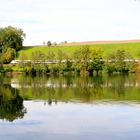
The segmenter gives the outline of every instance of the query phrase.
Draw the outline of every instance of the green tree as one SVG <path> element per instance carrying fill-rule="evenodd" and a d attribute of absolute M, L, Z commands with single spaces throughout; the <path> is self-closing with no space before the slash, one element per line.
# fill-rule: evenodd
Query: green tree
<path fill-rule="evenodd" d="M 107 71 L 110 73 L 117 72 L 126 73 L 130 71 L 134 64 L 134 61 L 132 57 L 124 50 L 117 50 L 117 51 L 110 53 L 108 56 L 106 64 Z"/>
<path fill-rule="evenodd" d="M 2 58 L 1 56 L 2 60 L 1 58 L 2 62 L 2 63 L 6 63 L 6 64 L 10 62 L 11 62 L 11 59 L 12 61 L 15 57 L 15 53 L 16 53 L 15 49 L 11 48 L 7 48 L 5 52 L 3 53 L 2 54 Z"/>
<path fill-rule="evenodd" d="M 46 55 L 41 51 L 36 51 L 32 53 L 31 56 L 32 63 L 32 67 L 31 70 L 32 68 L 31 72 L 32 70 L 37 72 L 38 73 L 43 73 L 47 71 L 48 67 L 46 63 L 45 64 L 46 59 Z"/>
<path fill-rule="evenodd" d="M 20 50 L 21 49 L 23 45 L 23 41 L 25 37 L 25 34 L 22 29 L 15 28 L 11 26 L 7 26 L 9 27 L 1 28 L 0 29 L 0 50 L 1 52 L 6 49 L 5 48 L 9 47 L 7 48 L 12 48 L 16 50 Z"/>
<path fill-rule="evenodd" d="M 98 75 L 98 72 L 103 70 L 104 63 L 103 58 L 102 54 L 103 56 L 103 51 L 100 49 L 95 49 L 91 51 L 90 62 L 89 60 L 88 67 L 88 71 L 91 73 L 93 73 L 93 71 L 96 71 Z"/>
<path fill-rule="evenodd" d="M 23 41 L 25 36 L 24 31 L 23 33 L 22 29 L 15 28 L 11 26 L 7 26 L 9 27 L 1 28 L 0 29 L 0 53 L 2 53 L 3 64 L 4 63 L 8 63 L 13 59 L 14 59 L 15 52 L 13 51 L 15 50 L 17 51 L 21 49 L 23 45 Z"/>
<path fill-rule="evenodd" d="M 90 59 L 90 52 L 91 54 L 89 47 L 90 46 L 84 46 L 74 52 L 75 66 L 77 71 L 81 71 L 79 72 L 84 73 L 88 71 L 88 63 Z"/>

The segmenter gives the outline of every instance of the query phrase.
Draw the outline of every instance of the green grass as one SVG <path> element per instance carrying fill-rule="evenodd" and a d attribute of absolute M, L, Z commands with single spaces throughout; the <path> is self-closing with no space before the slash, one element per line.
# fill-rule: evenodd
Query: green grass
<path fill-rule="evenodd" d="M 87 45 L 92 49 L 102 49 L 104 53 L 103 54 L 104 58 L 105 57 L 110 53 L 116 50 L 124 50 L 128 52 L 135 58 L 139 58 L 140 56 L 140 43 L 127 43 L 123 44 L 103 44 L 91 45 Z M 18 52 L 17 59 L 19 59 L 20 55 L 20 54 L 24 52 L 28 57 L 28 59 L 30 59 L 31 53 L 35 51 L 41 51 L 45 53 L 46 55 L 50 49 L 52 51 L 54 52 L 57 52 L 59 49 L 64 51 L 70 56 L 72 56 L 74 51 L 84 46 L 58 46 L 54 47 L 40 46 L 36 47 L 30 46 L 29 47 L 25 47 L 20 51 Z"/>

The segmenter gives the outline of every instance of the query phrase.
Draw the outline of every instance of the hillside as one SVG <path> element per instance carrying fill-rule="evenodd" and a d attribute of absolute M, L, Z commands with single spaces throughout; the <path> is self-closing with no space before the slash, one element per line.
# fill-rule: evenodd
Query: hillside
<path fill-rule="evenodd" d="M 24 48 L 20 51 L 19 52 L 17 56 L 17 59 L 19 59 L 20 54 L 23 53 L 27 55 L 29 60 L 32 52 L 37 51 L 41 51 L 47 54 L 49 50 L 54 51 L 52 52 L 57 52 L 59 49 L 64 51 L 70 56 L 72 56 L 75 50 L 85 46 L 86 45 L 87 45 L 92 49 L 102 49 L 104 53 L 104 57 L 105 57 L 110 53 L 116 50 L 122 50 L 122 49 L 126 51 L 131 54 L 134 58 L 139 58 L 140 56 L 140 40 L 128 40 L 124 41 L 100 41 L 92 42 L 94 41 L 85 42 L 81 42 L 69 43 L 61 45 L 48 47 L 49 46 L 30 46 L 22 47 Z"/>
<path fill-rule="evenodd" d="M 85 45 L 91 45 L 104 44 L 121 44 L 134 43 L 140 43 L 140 40 L 114 40 L 110 41 L 93 41 L 79 42 L 73 42 L 65 44 L 67 46 L 72 46 Z"/>

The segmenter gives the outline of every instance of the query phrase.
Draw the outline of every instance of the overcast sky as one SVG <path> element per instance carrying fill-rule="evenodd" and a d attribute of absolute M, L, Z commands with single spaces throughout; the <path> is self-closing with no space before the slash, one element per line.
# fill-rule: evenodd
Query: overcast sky
<path fill-rule="evenodd" d="M 51 40 L 53 42 L 59 42 L 67 40 L 68 42 L 81 41 L 109 40 L 115 40 L 136 39 L 140 39 L 140 0 L 0 0 L 0 27 L 4 27 L 10 25 L 15 27 L 22 28 L 26 34 L 26 38 L 23 45 L 34 45 L 43 44 L 43 41 Z"/>

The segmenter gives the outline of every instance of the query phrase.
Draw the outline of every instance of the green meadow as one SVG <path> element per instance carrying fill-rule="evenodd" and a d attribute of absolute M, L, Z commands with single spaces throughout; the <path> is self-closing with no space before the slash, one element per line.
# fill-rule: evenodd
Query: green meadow
<path fill-rule="evenodd" d="M 103 52 L 103 56 L 105 57 L 110 53 L 116 50 L 124 50 L 129 53 L 132 57 L 137 58 L 139 58 L 140 56 L 140 43 L 124 43 L 120 44 L 100 44 L 92 45 L 88 45 L 92 51 L 92 49 L 101 49 Z M 75 46 L 61 46 L 57 45 L 59 46 L 49 46 L 51 47 L 45 46 L 33 46 L 23 47 L 23 49 L 22 50 L 18 52 L 17 57 L 17 59 L 19 59 L 21 54 L 24 53 L 28 58 L 29 59 L 30 59 L 32 52 L 38 51 L 42 51 L 43 53 L 47 54 L 49 50 L 55 52 L 53 53 L 57 53 L 58 50 L 62 50 L 66 53 L 71 57 L 73 56 L 74 51 L 80 48 L 85 46 L 86 45 L 81 46 L 83 45 Z"/>

